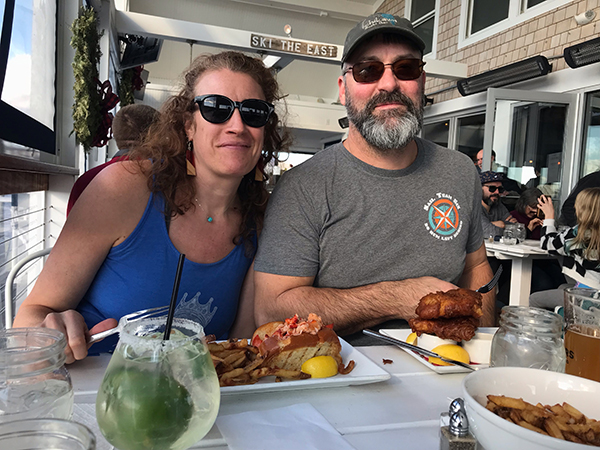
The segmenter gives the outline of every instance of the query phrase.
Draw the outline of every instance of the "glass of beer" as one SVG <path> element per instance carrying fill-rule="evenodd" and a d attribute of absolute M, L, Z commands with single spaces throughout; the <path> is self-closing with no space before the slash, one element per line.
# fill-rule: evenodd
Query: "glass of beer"
<path fill-rule="evenodd" d="M 600 382 L 600 299 L 596 296 L 600 292 L 593 289 L 575 288 L 565 289 L 565 306 L 564 310 L 565 322 L 565 334 L 566 366 L 565 373 L 574 375 Z"/>
<path fill-rule="evenodd" d="M 110 443 L 120 450 L 183 450 L 189 448 L 206 435 L 216 421 L 220 400 L 220 387 L 211 357 L 204 339 L 203 327 L 192 320 L 174 318 L 169 340 L 163 340 L 166 321 L 165 316 L 125 323 L 120 333 L 120 339 L 109 364 L 97 396 L 96 415 L 101 432 Z"/>

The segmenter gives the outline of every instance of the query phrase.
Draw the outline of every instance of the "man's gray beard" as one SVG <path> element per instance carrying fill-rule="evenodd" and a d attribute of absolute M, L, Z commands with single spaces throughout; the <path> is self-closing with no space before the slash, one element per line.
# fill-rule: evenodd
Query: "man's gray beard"
<path fill-rule="evenodd" d="M 383 92 L 371 98 L 363 110 L 359 111 L 354 106 L 346 88 L 346 107 L 349 121 L 353 124 L 369 145 L 382 152 L 392 151 L 404 148 L 421 130 L 423 118 L 423 104 L 415 105 L 410 98 L 398 90 L 390 92 Z M 400 103 L 406 107 L 406 111 L 394 109 L 379 112 L 377 116 L 373 114 L 376 106 L 386 103 Z"/>

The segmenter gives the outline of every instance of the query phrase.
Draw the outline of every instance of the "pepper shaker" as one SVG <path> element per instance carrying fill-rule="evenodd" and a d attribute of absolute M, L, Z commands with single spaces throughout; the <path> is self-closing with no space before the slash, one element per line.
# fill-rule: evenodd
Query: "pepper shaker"
<path fill-rule="evenodd" d="M 440 439 L 440 450 L 476 450 L 477 446 L 477 441 L 469 432 L 468 420 L 463 410 L 453 413 L 450 417 L 450 421 L 449 426 L 445 426 L 441 428 Z"/>
<path fill-rule="evenodd" d="M 440 414 L 440 427 L 449 426 L 450 418 L 451 415 L 459 411 L 464 411 L 464 403 L 463 399 L 459 397 L 459 398 L 454 399 L 451 403 L 449 407 L 449 412 L 444 412 Z"/>

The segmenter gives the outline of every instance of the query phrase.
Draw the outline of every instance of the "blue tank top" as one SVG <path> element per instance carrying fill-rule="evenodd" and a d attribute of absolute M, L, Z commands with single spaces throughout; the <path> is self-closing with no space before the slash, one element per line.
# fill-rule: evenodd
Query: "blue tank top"
<path fill-rule="evenodd" d="M 77 309 L 83 316 L 89 328 L 108 318 L 120 319 L 124 315 L 140 310 L 169 304 L 172 293 L 179 253 L 170 240 L 165 222 L 163 196 L 152 194 L 141 219 L 132 233 L 119 245 L 111 249 Z M 225 339 L 235 319 L 243 281 L 255 254 L 247 255 L 242 241 L 226 257 L 215 263 L 201 264 L 186 259 L 183 268 L 175 316 L 192 319 L 203 325 L 206 334 L 213 334 L 219 339 Z M 93 345 L 90 349 L 90 354 L 112 351 L 119 337 L 112 336 Z M 256 234 L 252 239 L 256 249 Z"/>

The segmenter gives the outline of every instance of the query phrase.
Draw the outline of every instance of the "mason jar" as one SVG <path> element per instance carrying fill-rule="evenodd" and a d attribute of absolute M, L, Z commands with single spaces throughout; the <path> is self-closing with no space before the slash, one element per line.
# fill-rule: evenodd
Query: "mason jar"
<path fill-rule="evenodd" d="M 70 376 L 65 366 L 65 356 L 66 340 L 64 334 L 59 331 L 47 328 L 15 328 L 0 331 L 0 423 L 11 421 L 36 418 L 71 419 L 74 395 Z"/>
<path fill-rule="evenodd" d="M 96 450 L 96 440 L 92 431 L 87 427 L 78 423 L 60 419 L 27 419 L 0 424 L 0 448 L 8 450 L 32 450 L 49 449 L 72 450 Z"/>
<path fill-rule="evenodd" d="M 500 318 L 500 326 L 492 341 L 490 363 L 491 367 L 506 366 L 534 368 L 551 371 L 564 372 L 565 364 L 565 356 L 562 332 L 563 324 L 562 317 L 555 313 L 543 309 L 523 306 L 509 306 L 502 307 Z"/>

